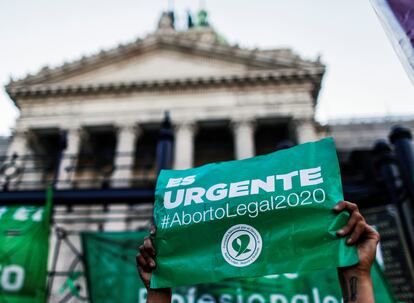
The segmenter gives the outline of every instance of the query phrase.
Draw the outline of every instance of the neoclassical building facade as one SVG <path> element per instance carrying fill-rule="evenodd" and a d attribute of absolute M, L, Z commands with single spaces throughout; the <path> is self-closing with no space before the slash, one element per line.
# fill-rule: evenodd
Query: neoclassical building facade
<path fill-rule="evenodd" d="M 3 191 L 40 191 L 56 177 L 56 188 L 60 191 L 84 194 L 84 189 L 107 190 L 137 189 L 155 185 L 156 176 L 156 147 L 161 122 L 168 111 L 172 124 L 174 134 L 173 155 L 173 168 L 184 169 L 212 162 L 246 158 L 274 151 L 283 142 L 301 143 L 318 139 L 318 128 L 314 115 L 325 67 L 321 62 L 305 60 L 289 49 L 247 49 L 228 44 L 207 22 L 180 32 L 175 29 L 170 13 L 163 13 L 156 30 L 146 37 L 52 69 L 46 67 L 37 73 L 18 80 L 12 80 L 6 87 L 7 92 L 20 111 L 0 177 L 0 185 Z M 50 246 L 49 271 L 53 273 L 50 279 L 50 302 L 60 302 L 68 293 L 59 293 L 59 287 L 65 283 L 69 270 L 81 270 L 79 232 L 85 230 L 132 230 L 148 227 L 151 221 L 152 201 L 134 205 L 104 205 L 106 196 L 102 196 L 101 205 L 84 205 L 78 212 L 76 207 L 58 206 L 54 207 L 54 225 Z M 66 146 L 62 146 L 62 133 L 66 133 Z M 79 282 L 85 295 L 84 280 Z M 60 149 L 65 151 L 60 159 Z M 68 302 L 77 302 L 76 297 Z"/>
<path fill-rule="evenodd" d="M 138 186 L 144 180 L 155 178 L 154 163 L 156 135 L 165 111 L 169 112 L 174 128 L 174 169 L 184 169 L 210 162 L 245 158 L 275 150 L 278 143 L 284 140 L 301 143 L 318 139 L 317 126 L 314 115 L 325 67 L 321 62 L 305 60 L 289 49 L 247 49 L 228 44 L 209 25 L 194 27 L 182 32 L 175 30 L 168 14 L 164 13 L 156 30 L 146 37 L 135 41 L 52 69 L 45 67 L 38 73 L 9 83 L 5 89 L 21 111 L 7 155 L 45 155 L 48 163 L 39 158 L 27 164 L 17 188 L 29 188 L 39 186 L 37 180 L 47 181 L 55 164 L 53 160 L 57 151 L 59 132 L 67 131 L 67 145 L 60 169 L 58 188 L 101 186 L 104 181 L 112 187 Z M 29 168 L 40 164 L 47 169 L 34 172 Z"/>
<path fill-rule="evenodd" d="M 345 195 L 359 198 L 366 207 L 377 206 L 379 198 L 387 199 L 386 186 L 377 182 L 378 172 L 373 170 L 371 149 L 376 139 L 386 137 L 392 124 L 404 122 L 410 129 L 414 128 L 413 117 L 406 120 L 368 120 L 336 121 L 322 128 L 315 120 L 315 111 L 325 67 L 319 60 L 305 60 L 289 49 L 248 49 L 227 43 L 207 22 L 182 30 L 175 30 L 171 14 L 163 13 L 155 31 L 144 38 L 53 68 L 45 67 L 37 73 L 18 80 L 11 80 L 5 89 L 21 112 L 11 139 L 0 138 L 0 192 L 8 198 L 13 194 L 28 193 L 26 197 L 36 193 L 43 204 L 45 186 L 52 181 L 56 182 L 55 201 L 64 194 L 70 198 L 55 204 L 50 245 L 49 272 L 49 302 L 82 302 L 87 295 L 84 277 L 79 278 L 80 296 L 59 291 L 73 271 L 82 272 L 80 232 L 87 230 L 116 231 L 147 229 L 152 221 L 153 191 L 156 178 L 156 150 L 161 122 L 168 112 L 173 128 L 173 169 L 184 169 L 212 162 L 246 158 L 271 152 L 288 144 L 296 144 L 317 140 L 320 136 L 331 135 L 335 138 L 340 161 Z M 138 202 L 125 195 L 150 188 L 150 194 Z M 80 196 L 84 198 L 81 203 L 72 205 L 72 198 L 81 201 Z M 91 192 L 95 195 L 93 200 L 89 200 Z M 399 244 L 391 237 L 390 242 Z"/>

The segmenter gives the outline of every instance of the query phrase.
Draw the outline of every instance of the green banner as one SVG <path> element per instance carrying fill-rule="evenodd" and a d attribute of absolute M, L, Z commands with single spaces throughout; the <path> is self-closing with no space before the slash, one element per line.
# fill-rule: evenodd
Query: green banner
<path fill-rule="evenodd" d="M 49 245 L 48 244 L 51 204 L 52 200 L 52 189 L 47 190 L 47 201 L 46 206 L 15 206 L 11 207 L 3 206 L 0 207 L 0 302 L 14 303 L 42 303 L 46 302 L 47 265 Z"/>
<path fill-rule="evenodd" d="M 81 237 L 89 295 L 91 303 L 98 302 L 138 302 L 138 297 L 139 289 L 144 287 L 139 277 L 135 263 L 135 257 L 138 251 L 138 247 L 143 243 L 143 239 L 149 233 L 145 232 L 82 232 Z"/>
<path fill-rule="evenodd" d="M 341 292 L 337 276 L 336 269 L 332 268 L 328 270 L 316 271 L 305 274 L 285 274 L 240 280 L 229 280 L 214 284 L 205 284 L 175 288 L 173 292 L 173 303 L 180 303 L 313 303 L 341 303 Z M 147 232 L 84 232 L 82 236 L 83 251 L 87 276 L 88 288 L 91 303 L 120 303 L 129 302 L 146 303 L 146 290 L 139 278 L 135 264 L 135 257 L 137 250 Z M 379 267 L 375 265 L 372 271 L 376 303 L 390 303 L 395 302 Z M 194 267 L 193 271 L 195 272 L 199 269 Z"/>
<path fill-rule="evenodd" d="M 215 163 L 187 170 L 161 170 L 157 183 L 154 211 L 154 220 L 157 227 L 157 232 L 154 244 L 157 250 L 157 267 L 151 281 L 151 287 L 155 288 L 215 282 L 230 278 L 254 277 L 287 272 L 301 272 L 356 264 L 358 260 L 356 249 L 345 244 L 345 238 L 339 239 L 335 232 L 348 221 L 348 213 L 334 214 L 332 208 L 338 201 L 343 200 L 341 180 L 335 146 L 331 137 L 317 142 L 303 144 L 292 148 L 244 160 Z"/>

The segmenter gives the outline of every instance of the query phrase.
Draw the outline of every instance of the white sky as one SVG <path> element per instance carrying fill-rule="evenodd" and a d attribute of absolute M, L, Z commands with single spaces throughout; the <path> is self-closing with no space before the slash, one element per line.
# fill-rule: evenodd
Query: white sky
<path fill-rule="evenodd" d="M 314 59 L 318 54 L 322 54 L 322 61 L 328 65 L 319 100 L 317 118 L 323 122 L 329 119 L 364 116 L 405 115 L 414 115 L 414 89 L 390 44 L 368 0 L 254 0 L 204 0 L 212 25 L 231 43 L 238 43 L 242 46 L 267 48 L 290 47 L 304 57 Z M 55 66 L 91 53 L 144 36 L 155 28 L 160 14 L 168 5 L 166 0 L 11 0 L 0 2 L 0 84 L 4 87 L 11 75 L 15 78 L 24 76 L 28 72 L 35 72 L 45 65 Z M 8 135 L 18 115 L 18 111 L 2 88 L 0 95 L 0 135 Z M 189 9 L 196 11 L 200 6 L 199 0 L 175 0 L 174 6 L 180 23 L 185 22 L 185 11 Z"/>

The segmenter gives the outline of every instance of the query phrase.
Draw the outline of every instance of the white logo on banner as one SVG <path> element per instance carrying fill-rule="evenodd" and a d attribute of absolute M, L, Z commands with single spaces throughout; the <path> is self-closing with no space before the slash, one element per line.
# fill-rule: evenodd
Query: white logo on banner
<path fill-rule="evenodd" d="M 256 229 L 249 225 L 243 224 L 233 226 L 227 230 L 222 239 L 221 248 L 222 254 L 225 260 L 231 265 L 238 267 L 242 267 L 247 266 L 251 264 L 256 261 L 260 254 L 262 249 L 262 239 L 260 234 Z"/>

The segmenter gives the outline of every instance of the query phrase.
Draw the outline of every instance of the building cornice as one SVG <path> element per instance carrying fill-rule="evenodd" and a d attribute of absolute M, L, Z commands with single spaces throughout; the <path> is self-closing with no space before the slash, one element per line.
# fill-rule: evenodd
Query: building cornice
<path fill-rule="evenodd" d="M 318 68 L 299 69 L 284 69 L 273 71 L 253 71 L 244 73 L 182 78 L 150 80 L 126 82 L 86 84 L 56 84 L 8 85 L 6 88 L 7 92 L 18 106 L 18 99 L 33 98 L 58 97 L 80 95 L 96 95 L 112 93 L 122 93 L 156 91 L 174 90 L 181 89 L 193 89 L 210 87 L 231 86 L 241 86 L 263 84 L 286 83 L 298 83 L 306 81 L 314 83 L 316 92 L 319 91 L 319 86 L 325 70 L 322 66 Z"/>

